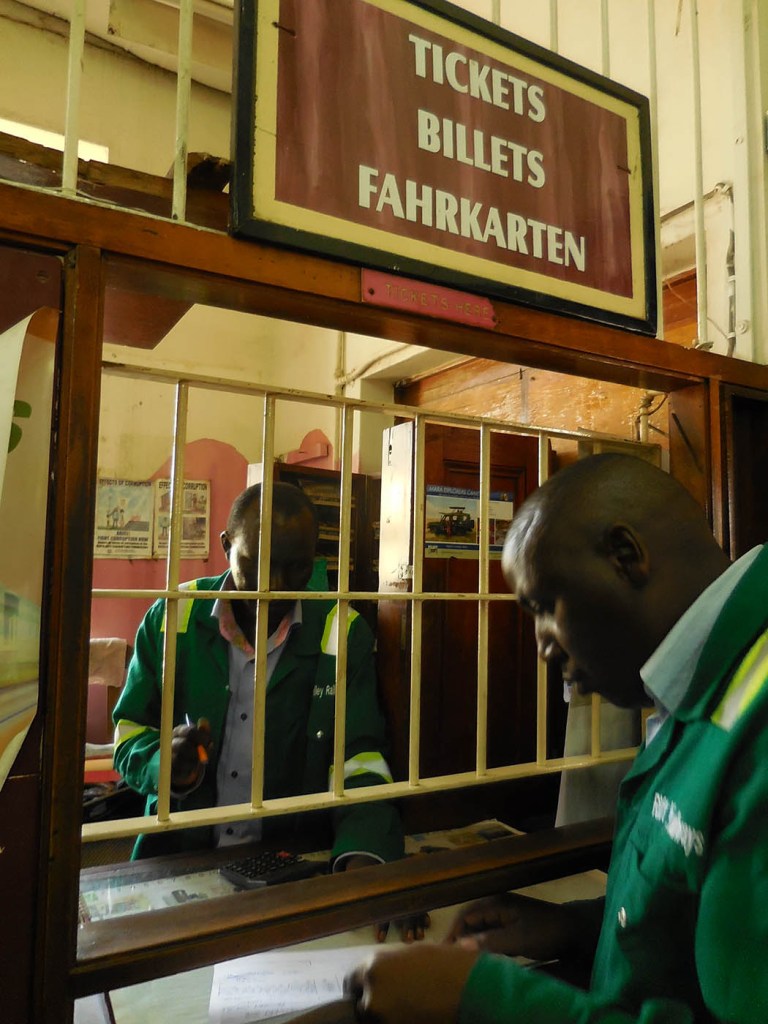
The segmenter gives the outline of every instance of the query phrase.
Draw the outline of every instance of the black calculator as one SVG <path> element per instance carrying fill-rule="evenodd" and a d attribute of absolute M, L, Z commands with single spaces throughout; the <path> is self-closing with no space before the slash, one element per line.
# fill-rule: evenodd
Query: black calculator
<path fill-rule="evenodd" d="M 283 850 L 262 853 L 225 864 L 220 869 L 221 874 L 240 888 L 251 889 L 306 878 L 320 872 L 323 868 L 318 863 L 307 860 L 296 854 Z"/>

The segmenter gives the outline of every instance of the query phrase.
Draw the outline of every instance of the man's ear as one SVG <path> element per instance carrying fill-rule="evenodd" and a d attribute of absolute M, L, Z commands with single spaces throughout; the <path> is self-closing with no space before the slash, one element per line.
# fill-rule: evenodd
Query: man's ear
<path fill-rule="evenodd" d="M 228 534 L 226 530 L 225 530 L 220 533 L 220 540 L 225 554 L 228 559 L 230 554 L 232 544 Z"/>
<path fill-rule="evenodd" d="M 615 524 L 607 530 L 606 542 L 608 557 L 619 575 L 628 581 L 633 587 L 640 588 L 647 584 L 650 571 L 650 562 L 647 547 L 638 533 L 631 527 L 625 524 Z"/>

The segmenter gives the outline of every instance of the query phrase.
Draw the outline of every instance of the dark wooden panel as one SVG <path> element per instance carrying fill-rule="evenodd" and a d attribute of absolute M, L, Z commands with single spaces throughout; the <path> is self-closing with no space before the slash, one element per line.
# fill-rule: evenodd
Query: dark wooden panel
<path fill-rule="evenodd" d="M 148 349 L 155 347 L 190 308 L 190 304 L 172 299 L 135 293 L 127 290 L 106 289 L 104 303 L 104 342 Z"/>
<path fill-rule="evenodd" d="M 727 392 L 724 398 L 728 495 L 730 552 L 732 558 L 738 558 L 756 545 L 764 543 L 768 537 L 768 396 L 754 394 Z"/>
<path fill-rule="evenodd" d="M 2 1016 L 5 1021 L 21 1022 L 30 1020 L 34 965 L 34 932 L 37 913 L 37 879 L 40 803 L 40 780 L 38 775 L 16 776 L 9 777 L 0 793 L 0 905 L 3 909 L 3 925 L 0 929 L 0 991 L 2 995 Z"/>
<path fill-rule="evenodd" d="M 48 254 L 21 250 L 0 245 L 0 332 L 4 331 L 41 307 L 59 308 L 61 291 L 61 276 L 59 262 Z"/>
<path fill-rule="evenodd" d="M 63 327 L 59 368 L 60 400 L 52 473 L 54 494 L 49 532 L 50 565 L 45 658 L 46 713 L 43 752 L 44 813 L 43 830 L 44 855 L 40 865 L 40 917 L 36 958 L 36 1023 L 60 1022 L 67 1000 L 69 967 L 73 961 L 78 921 L 78 895 L 76 883 L 80 866 L 80 847 L 88 659 L 88 610 L 90 602 L 100 387 L 102 286 L 100 253 L 86 247 L 67 259 Z"/>
<path fill-rule="evenodd" d="M 671 474 L 682 483 L 705 510 L 711 522 L 713 521 L 708 420 L 709 414 L 708 389 L 704 384 L 679 390 L 669 395 L 669 445 Z"/>
<path fill-rule="evenodd" d="M 39 775 L 41 768 L 41 749 L 42 719 L 44 711 L 44 694 L 40 694 L 39 698 L 38 713 L 32 723 L 13 764 L 10 773 L 11 777 L 16 776 Z"/>

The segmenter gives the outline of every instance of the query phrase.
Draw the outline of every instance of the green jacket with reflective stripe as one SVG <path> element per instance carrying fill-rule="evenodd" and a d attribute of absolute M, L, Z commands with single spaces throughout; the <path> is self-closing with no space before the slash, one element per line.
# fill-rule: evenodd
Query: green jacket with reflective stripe
<path fill-rule="evenodd" d="M 327 791 L 333 758 L 336 602 L 330 601 L 303 601 L 301 624 L 292 630 L 268 686 L 266 705 L 264 799 Z M 211 724 L 213 749 L 201 786 L 172 803 L 172 810 L 189 810 L 216 805 L 216 760 L 221 741 L 229 698 L 228 642 L 219 634 L 218 620 L 211 615 L 213 601 L 192 599 L 179 601 L 174 710 L 174 725 L 205 717 Z M 156 813 L 159 766 L 159 734 L 165 601 L 158 601 L 149 609 L 137 633 L 134 652 L 125 685 L 113 713 L 116 729 L 115 766 L 133 789 L 147 796 L 146 814 Z M 377 699 L 373 634 L 358 613 L 349 611 L 347 650 L 346 785 L 351 788 L 390 781 L 384 757 L 385 730 Z M 403 855 L 403 840 L 399 817 L 391 802 L 358 804 L 335 815 L 333 857 L 349 851 L 366 851 L 390 861 Z M 211 829 L 198 829 L 140 836 L 133 857 L 201 848 L 211 844 Z M 190 590 L 220 590 L 227 573 L 219 577 L 198 579 L 189 585 Z M 265 819 L 265 837 L 275 825 L 270 819 Z M 378 759 L 358 756 L 378 753 Z"/>
<path fill-rule="evenodd" d="M 588 994 L 498 957 L 482 956 L 474 968 L 463 993 L 459 1024 L 518 1024 L 713 1024 L 765 1024 L 768 1020 L 768 632 L 768 549 L 764 548 L 725 604 L 703 650 L 683 705 L 663 726 L 649 746 L 642 748 L 620 789 L 616 829 L 602 929 Z"/>

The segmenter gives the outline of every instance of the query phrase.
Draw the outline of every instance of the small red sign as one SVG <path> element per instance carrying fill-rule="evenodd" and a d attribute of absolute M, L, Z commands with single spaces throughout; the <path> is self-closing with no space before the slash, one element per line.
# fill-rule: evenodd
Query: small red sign
<path fill-rule="evenodd" d="M 375 271 L 363 269 L 361 273 L 362 300 L 367 303 L 476 326 L 495 328 L 497 320 L 492 304 L 485 298 L 469 293 L 437 286 L 421 281 Z"/>

